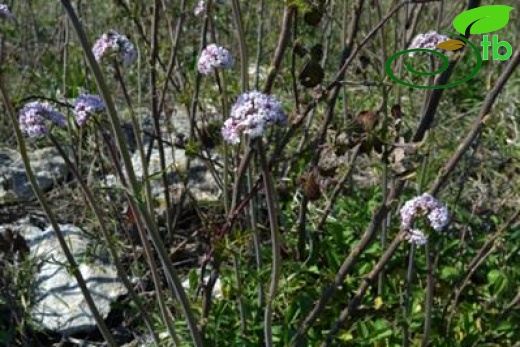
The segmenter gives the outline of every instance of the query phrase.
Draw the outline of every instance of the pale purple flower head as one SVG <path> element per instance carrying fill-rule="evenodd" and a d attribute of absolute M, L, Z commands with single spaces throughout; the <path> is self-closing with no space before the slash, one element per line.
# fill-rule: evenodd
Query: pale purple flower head
<path fill-rule="evenodd" d="M 19 112 L 19 122 L 21 131 L 30 137 L 40 137 L 46 135 L 50 129 L 49 125 L 55 125 L 62 127 L 66 125 L 66 120 L 64 115 L 52 107 L 48 102 L 28 102 Z"/>
<path fill-rule="evenodd" d="M 205 13 L 206 7 L 206 1 L 204 0 L 199 0 L 195 9 L 194 10 L 194 15 L 197 16 L 201 15 L 201 14 Z"/>
<path fill-rule="evenodd" d="M 231 109 L 231 117 L 225 121 L 222 130 L 222 135 L 226 141 L 235 144 L 240 143 L 240 133 L 247 133 L 251 138 L 259 137 L 264 133 L 265 126 L 279 122 L 286 123 L 286 117 L 282 109 L 281 102 L 275 98 L 269 95 L 263 94 L 257 91 L 253 91 L 241 94 Z"/>
<path fill-rule="evenodd" d="M 414 222 L 427 216 L 428 225 L 436 231 L 440 231 L 446 227 L 449 222 L 449 214 L 447 208 L 430 194 L 424 192 L 424 194 L 406 202 L 400 211 L 401 219 L 401 228 L 407 232 L 406 237 L 410 243 L 417 245 L 423 245 L 427 242 L 428 236 L 421 230 L 414 227 Z"/>
<path fill-rule="evenodd" d="M 424 34 L 418 34 L 412 41 L 408 49 L 424 48 L 422 49 L 436 49 L 438 44 L 449 40 L 447 36 L 440 34 L 435 31 L 430 31 Z M 417 52 L 412 52 L 408 54 L 412 56 Z"/>
<path fill-rule="evenodd" d="M 103 34 L 95 43 L 92 49 L 96 61 L 101 61 L 104 57 L 109 56 L 115 57 L 117 61 L 121 62 L 125 66 L 129 66 L 137 60 L 137 52 L 134 46 L 126 36 L 113 31 L 108 32 Z"/>
<path fill-rule="evenodd" d="M 426 244 L 427 240 L 427 237 L 421 230 L 417 229 L 409 229 L 408 232 L 407 238 L 409 242 L 410 243 L 421 246 L 422 245 Z"/>
<path fill-rule="evenodd" d="M 74 104 L 74 114 L 76 122 L 80 127 L 85 124 L 91 116 L 104 111 L 105 107 L 104 101 L 97 95 L 86 94 L 82 94 L 75 99 Z"/>
<path fill-rule="evenodd" d="M 13 17 L 13 16 L 9 8 L 6 4 L 0 4 L 0 18 L 4 17 L 5 18 L 9 18 Z"/>
<path fill-rule="evenodd" d="M 218 68 L 231 68 L 233 65 L 233 61 L 232 57 L 227 49 L 220 47 L 215 44 L 210 44 L 203 50 L 200 57 L 198 61 L 198 71 L 202 74 L 206 75 Z"/>
<path fill-rule="evenodd" d="M 401 227 L 406 230 L 410 230 L 415 220 L 423 215 L 427 215 L 430 226 L 437 231 L 441 231 L 449 222 L 449 214 L 447 208 L 430 194 L 424 192 L 424 194 L 406 202 L 400 211 L 401 217 Z"/>

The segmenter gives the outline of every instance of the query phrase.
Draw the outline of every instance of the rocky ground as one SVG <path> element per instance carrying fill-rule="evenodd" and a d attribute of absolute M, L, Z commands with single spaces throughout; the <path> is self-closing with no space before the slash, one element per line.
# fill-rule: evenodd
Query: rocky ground
<path fill-rule="evenodd" d="M 29 321 L 35 326 L 30 328 L 41 347 L 48 346 L 100 346 L 101 339 L 94 320 L 74 278 L 71 274 L 55 233 L 37 201 L 27 179 L 20 155 L 16 148 L 0 148 L 0 267 L 2 274 L 0 284 L 0 330 L 13 334 L 21 320 Z M 93 218 L 89 216 L 81 193 L 63 159 L 54 147 L 44 147 L 30 151 L 31 164 L 40 187 L 45 193 L 60 222 L 59 227 L 65 236 L 99 310 L 108 322 L 120 344 L 127 346 L 145 345 L 146 336 L 139 336 L 132 328 L 132 318 L 119 308 L 125 306 L 127 290 L 118 278 L 115 268 L 99 240 Z M 168 176 L 170 192 L 174 202 L 184 205 L 171 246 L 173 260 L 180 264 L 197 266 L 200 253 L 196 233 L 200 225 L 189 210 L 189 199 L 180 201 L 186 186 L 190 187 L 190 196 L 198 201 L 218 201 L 220 192 L 218 184 L 204 159 L 192 159 L 188 170 L 184 145 L 169 140 L 185 138 L 188 131 L 188 119 L 183 113 L 175 115 L 176 127 L 165 135 L 166 167 L 175 167 Z M 152 192 L 157 208 L 157 218 L 163 218 L 165 204 L 160 175 L 160 160 L 157 142 L 151 147 L 151 136 L 143 135 L 144 146 L 150 151 L 149 174 L 157 178 L 152 179 Z M 123 223 L 114 229 L 128 249 L 123 260 L 138 259 L 139 248 L 133 242 L 132 228 Z M 89 174 L 89 179 L 98 180 L 93 186 L 96 192 L 104 193 L 120 185 L 114 174 L 108 171 L 104 177 Z M 130 126 L 124 126 L 133 155 L 132 160 L 137 176 L 142 178 L 143 170 Z M 150 278 L 135 278 L 131 279 L 135 286 L 147 287 L 151 285 Z M 117 219 L 124 218 L 124 210 L 114 211 L 104 205 L 105 212 Z M 147 118 L 142 121 L 144 133 L 152 134 L 151 119 Z M 184 242 L 183 252 L 178 252 L 175 248 L 180 242 Z M 23 308 L 18 303 L 21 297 L 28 300 Z M 21 293 L 20 286 L 25 287 Z"/>

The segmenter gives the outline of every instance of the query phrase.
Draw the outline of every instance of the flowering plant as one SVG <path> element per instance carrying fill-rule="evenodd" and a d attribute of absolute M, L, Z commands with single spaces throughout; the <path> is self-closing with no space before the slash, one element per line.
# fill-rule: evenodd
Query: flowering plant
<path fill-rule="evenodd" d="M 264 132 L 265 126 L 279 122 L 286 123 L 286 117 L 282 109 L 281 102 L 272 96 L 261 93 L 257 91 L 252 91 L 240 95 L 232 108 L 230 117 L 224 123 L 222 130 L 222 135 L 227 142 L 236 144 L 240 142 L 240 133 L 246 133 L 252 138 L 261 136 Z"/>
<path fill-rule="evenodd" d="M 424 244 L 427 240 L 427 236 L 419 229 L 413 227 L 415 222 L 426 215 L 429 226 L 436 231 L 440 231 L 446 227 L 449 222 L 449 214 L 447 208 L 430 194 L 424 192 L 424 194 L 406 202 L 400 211 L 401 219 L 401 228 L 409 232 L 409 241 L 416 244 Z"/>

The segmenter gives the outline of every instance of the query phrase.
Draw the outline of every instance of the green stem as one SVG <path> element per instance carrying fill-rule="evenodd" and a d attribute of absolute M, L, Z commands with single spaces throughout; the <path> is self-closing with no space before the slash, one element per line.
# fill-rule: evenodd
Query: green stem
<path fill-rule="evenodd" d="M 280 237 L 277 216 L 277 212 L 275 206 L 276 199 L 266 157 L 265 149 L 260 138 L 257 142 L 262 169 L 262 174 L 264 183 L 264 187 L 266 195 L 266 200 L 271 233 L 272 253 L 272 264 L 271 281 L 265 309 L 264 320 L 264 329 L 265 343 L 266 347 L 273 347 L 272 324 L 273 304 L 278 287 L 281 271 Z"/>
<path fill-rule="evenodd" d="M 421 347 L 427 347 L 429 340 L 431 327 L 433 306 L 434 286 L 434 267 L 432 259 L 432 255 L 430 253 L 430 241 L 427 241 L 425 245 L 425 251 L 427 271 L 427 285 L 425 303 L 425 318 L 423 332 L 422 342 Z"/>
<path fill-rule="evenodd" d="M 104 218 L 104 214 L 101 209 L 92 192 L 82 178 L 76 166 L 72 163 L 70 159 L 54 136 L 50 135 L 51 140 L 57 149 L 78 182 L 88 203 L 93 211 L 98 223 L 108 249 L 116 267 L 118 274 L 130 294 L 131 299 L 134 301 L 149 331 L 152 335 L 155 345 L 159 347 L 159 341 L 156 334 L 155 334 L 153 325 L 139 297 L 135 292 L 132 285 L 127 276 L 122 263 L 121 262 L 112 237 L 106 226 L 107 224 Z"/>
<path fill-rule="evenodd" d="M 231 0 L 233 15 L 235 23 L 236 29 L 237 38 L 239 43 L 240 65 L 241 75 L 241 86 L 242 92 L 248 91 L 248 61 L 247 48 L 245 40 L 246 37 L 243 30 L 242 23 L 242 19 L 239 2 L 238 0 Z"/>
<path fill-rule="evenodd" d="M 237 298 L 240 320 L 240 326 L 241 332 L 243 336 L 247 336 L 247 321 L 245 312 L 245 308 L 244 304 L 242 280 L 240 275 L 239 258 L 239 253 L 233 251 L 233 264 L 234 274 L 236 278 L 237 288 L 236 286 L 237 292 Z"/>
<path fill-rule="evenodd" d="M 223 146 L 223 193 L 225 209 L 225 214 L 228 215 L 230 208 L 230 199 L 229 194 L 230 192 L 229 187 L 230 183 L 229 176 L 229 170 L 230 150 L 231 148 L 225 140 Z M 229 109 L 227 92 L 227 88 L 226 77 L 224 71 L 221 76 L 217 71 L 215 71 L 216 77 L 218 82 L 220 80 L 221 89 L 222 111 L 222 121 L 225 121 L 229 115 Z"/>
<path fill-rule="evenodd" d="M 402 347 L 409 347 L 409 329 L 411 317 L 410 313 L 411 309 L 410 304 L 412 296 L 413 281 L 414 271 L 414 256 L 416 247 L 413 243 L 410 248 L 409 255 L 408 266 L 406 279 L 406 291 L 404 299 L 403 308 L 404 317 L 403 324 L 403 342 Z"/>
<path fill-rule="evenodd" d="M 118 63 L 114 61 L 115 78 L 119 83 L 129 111 L 132 124 L 132 127 L 136 141 L 137 149 L 140 157 L 142 168 L 142 173 L 143 177 L 148 177 L 148 161 L 146 160 L 146 156 L 141 136 L 141 129 L 132 104 L 131 99 L 127 89 L 121 72 Z M 149 211 L 152 213 L 154 209 L 152 196 L 150 182 L 147 178 L 145 181 L 144 179 L 145 196 Z M 140 97 L 138 97 L 138 102 L 140 102 Z M 139 56 L 139 61 L 140 59 L 140 53 Z"/>

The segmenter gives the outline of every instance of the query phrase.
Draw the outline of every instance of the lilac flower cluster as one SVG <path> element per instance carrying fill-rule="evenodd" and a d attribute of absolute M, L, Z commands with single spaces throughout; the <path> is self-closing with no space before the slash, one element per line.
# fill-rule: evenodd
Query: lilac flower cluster
<path fill-rule="evenodd" d="M 428 33 L 422 34 L 417 35 L 412 41 L 408 49 L 414 49 L 418 48 L 427 49 L 435 49 L 439 43 L 445 42 L 450 39 L 446 36 L 440 34 L 435 31 L 429 31 Z M 413 56 L 416 52 L 412 52 L 408 55 Z"/>
<path fill-rule="evenodd" d="M 233 65 L 233 60 L 228 50 L 215 44 L 210 44 L 203 50 L 201 55 L 198 61 L 198 71 L 202 74 L 206 75 L 210 73 L 215 69 L 220 68 L 231 68 Z"/>
<path fill-rule="evenodd" d="M 417 229 L 409 229 L 407 237 L 409 242 L 420 246 L 424 245 L 427 241 L 427 237 L 421 230 Z"/>
<path fill-rule="evenodd" d="M 19 118 L 18 118 L 20 126 L 22 132 L 30 137 L 40 137 L 46 135 L 50 129 L 49 125 L 55 125 L 62 127 L 66 125 L 66 120 L 64 115 L 52 107 L 48 102 L 28 102 L 19 112 Z"/>
<path fill-rule="evenodd" d="M 75 99 L 74 104 L 74 112 L 76 123 L 80 126 L 84 125 L 88 120 L 91 116 L 104 111 L 105 107 L 104 101 L 97 95 L 86 94 L 82 94 Z"/>
<path fill-rule="evenodd" d="M 400 211 L 401 219 L 401 227 L 409 232 L 409 241 L 419 244 L 427 237 L 419 230 L 411 228 L 415 220 L 425 215 L 428 217 L 429 224 L 434 230 L 439 231 L 446 227 L 449 221 L 449 214 L 447 208 L 430 194 L 426 193 L 422 195 L 406 202 Z"/>
<path fill-rule="evenodd" d="M 113 31 L 109 31 L 101 36 L 95 43 L 92 49 L 95 58 L 98 62 L 106 56 L 114 56 L 118 61 L 123 63 L 124 66 L 129 66 L 137 60 L 137 52 L 134 46 L 126 36 Z"/>
<path fill-rule="evenodd" d="M 1 17 L 5 17 L 7 18 L 12 17 L 12 14 L 9 8 L 6 4 L 0 4 L 0 19 Z"/>
<path fill-rule="evenodd" d="M 252 138 L 258 137 L 262 135 L 266 125 L 273 124 L 277 122 L 286 123 L 286 117 L 283 112 L 281 102 L 275 98 L 269 95 L 263 94 L 257 91 L 252 91 L 240 95 L 232 108 L 230 118 L 225 121 L 222 130 L 222 135 L 226 141 L 235 144 L 240 143 L 240 135 L 242 132 L 249 135 Z"/>

